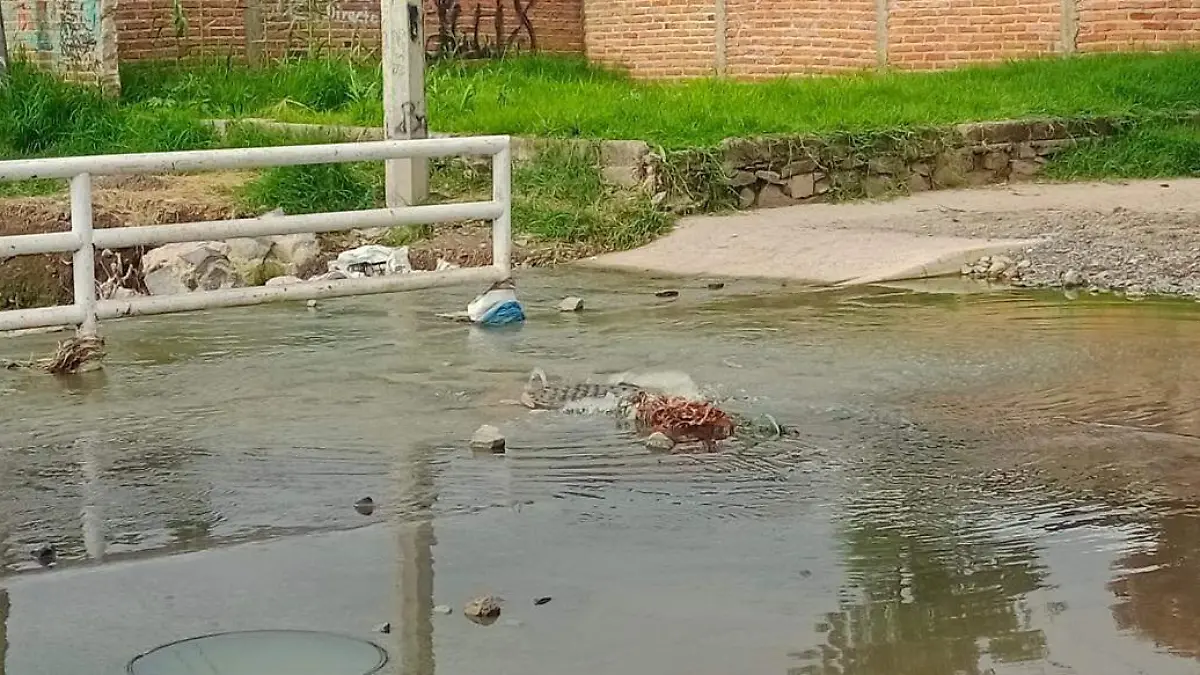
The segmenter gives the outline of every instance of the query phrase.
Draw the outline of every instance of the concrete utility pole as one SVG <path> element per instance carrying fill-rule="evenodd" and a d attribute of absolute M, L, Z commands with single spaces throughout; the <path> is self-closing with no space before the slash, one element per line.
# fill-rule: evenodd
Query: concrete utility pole
<path fill-rule="evenodd" d="M 2 9 L 0 12 L 0 81 L 6 80 L 8 68 L 8 53 L 3 15 Z M 2 670 L 2 664 L 0 664 L 0 670 Z"/>
<path fill-rule="evenodd" d="M 425 95 L 425 46 L 421 0 L 381 0 L 382 59 L 383 75 L 383 98 L 385 137 L 389 139 L 415 139 L 428 137 Z M 428 197 L 428 160 L 424 158 L 389 160 L 385 164 L 385 191 L 388 208 L 418 204 Z"/>

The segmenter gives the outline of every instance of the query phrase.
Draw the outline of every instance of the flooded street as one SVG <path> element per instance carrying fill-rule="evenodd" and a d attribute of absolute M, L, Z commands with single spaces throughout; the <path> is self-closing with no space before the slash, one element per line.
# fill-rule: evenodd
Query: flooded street
<path fill-rule="evenodd" d="M 300 303 L 105 323 L 106 371 L 65 379 L 0 371 L 0 675 L 119 675 L 133 656 L 168 642 L 213 632 L 275 628 L 331 631 L 373 640 L 392 654 L 387 672 L 419 675 L 471 673 L 894 675 L 1200 673 L 1200 304 L 1000 293 L 967 295 L 882 288 L 819 291 L 764 282 L 736 282 L 712 291 L 705 284 L 571 270 L 521 273 L 517 281 L 531 320 L 518 329 L 480 330 L 434 317 L 463 307 L 479 289 L 452 289 L 326 302 L 314 313 Z M 771 415 L 801 434 L 732 452 L 702 455 L 655 455 L 606 417 L 531 412 L 513 404 L 533 367 L 567 379 L 602 378 L 621 372 L 683 373 L 732 411 Z M 475 457 L 465 442 L 482 423 L 496 424 L 510 439 L 507 455 Z M 505 599 L 503 617 L 490 627 L 470 623 L 460 613 L 465 601 L 490 592 Z M 0 339 L 0 356 L 23 358 L 52 344 L 46 335 Z M 561 314 L 553 308 L 567 294 L 585 298 L 583 314 Z M 54 545 L 59 565 L 46 570 L 33 553 Z M 353 508 L 366 495 L 379 506 L 368 516 Z M 681 290 L 675 301 L 653 296 L 661 287 Z"/>

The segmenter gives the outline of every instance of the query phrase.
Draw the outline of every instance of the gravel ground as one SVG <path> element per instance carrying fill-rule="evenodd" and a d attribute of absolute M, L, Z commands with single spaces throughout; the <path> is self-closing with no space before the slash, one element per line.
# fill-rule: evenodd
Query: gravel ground
<path fill-rule="evenodd" d="M 1200 300 L 1200 180 L 1189 180 L 1070 184 L 1034 184 L 922 195 L 890 203 L 899 210 L 914 206 L 920 218 L 873 218 L 862 224 L 889 229 L 940 235 L 1045 239 L 1043 243 L 999 259 L 987 258 L 964 270 L 972 276 L 999 279 L 1017 286 L 1077 288 L 1094 292 L 1119 292 L 1133 297 L 1149 294 L 1189 296 Z"/>

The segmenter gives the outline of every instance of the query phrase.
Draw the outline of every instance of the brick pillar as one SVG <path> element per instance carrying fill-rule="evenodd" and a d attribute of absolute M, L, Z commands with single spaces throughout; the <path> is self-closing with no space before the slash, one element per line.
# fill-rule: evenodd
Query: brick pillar
<path fill-rule="evenodd" d="M 30 9 L 31 3 L 18 4 L 12 0 L 0 0 L 7 17 L 10 54 L 15 57 L 20 52 L 32 61 L 50 68 L 67 79 L 98 85 L 109 95 L 119 94 L 119 79 L 116 20 L 117 0 L 51 0 L 43 6 Z"/>

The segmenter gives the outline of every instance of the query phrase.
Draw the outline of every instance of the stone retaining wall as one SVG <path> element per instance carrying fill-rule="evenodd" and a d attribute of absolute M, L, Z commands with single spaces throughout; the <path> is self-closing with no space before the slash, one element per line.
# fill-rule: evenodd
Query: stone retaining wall
<path fill-rule="evenodd" d="M 901 133 L 837 134 L 819 137 L 787 136 L 727 140 L 713 150 L 689 150 L 659 155 L 647 152 L 643 172 L 648 188 L 655 191 L 657 198 L 679 212 L 707 210 L 728 204 L 743 209 L 890 196 L 930 190 L 964 187 L 1034 179 L 1054 154 L 1077 143 L 1112 135 L 1129 124 L 1125 120 L 1097 118 L 1084 120 L 1040 120 L 976 123 Z"/>
<path fill-rule="evenodd" d="M 822 138 L 795 137 L 727 140 L 719 148 L 721 163 L 730 188 L 735 191 L 739 208 L 770 207 L 862 197 L 870 198 L 940 189 L 973 186 L 1030 179 L 1037 175 L 1053 154 L 1081 139 L 1110 135 L 1119 125 L 1109 120 L 1082 121 L 1019 121 L 961 125 L 948 129 L 932 129 L 906 134 L 838 135 Z"/>
<path fill-rule="evenodd" d="M 709 210 L 726 206 L 748 209 L 898 195 L 930 190 L 964 187 L 1034 179 L 1054 154 L 1081 141 L 1110 136 L 1128 125 L 1130 121 L 1112 118 L 1064 120 L 1027 120 L 975 123 L 913 131 L 728 139 L 715 148 L 661 152 L 642 141 L 514 138 L 514 158 L 520 162 L 534 157 L 545 145 L 599 146 L 600 168 L 608 181 L 623 188 L 644 190 L 656 196 L 656 202 L 679 213 Z M 266 120 L 244 120 L 281 131 L 320 131 L 360 141 L 381 137 L 380 129 L 360 127 L 329 127 L 279 123 Z M 1200 112 L 1186 118 L 1200 120 Z"/>

